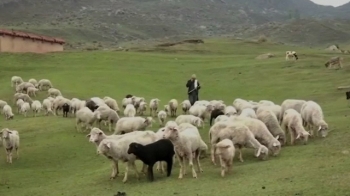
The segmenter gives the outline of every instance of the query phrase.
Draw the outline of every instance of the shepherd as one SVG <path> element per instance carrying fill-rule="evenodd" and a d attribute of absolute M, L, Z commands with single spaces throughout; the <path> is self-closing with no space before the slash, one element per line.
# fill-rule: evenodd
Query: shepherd
<path fill-rule="evenodd" d="M 201 87 L 197 79 L 196 80 L 196 76 L 194 73 L 189 81 L 188 79 L 186 86 L 188 89 L 188 97 L 191 104 L 191 105 L 195 105 L 193 104 L 200 99 L 198 97 L 199 95 L 199 90 Z"/>

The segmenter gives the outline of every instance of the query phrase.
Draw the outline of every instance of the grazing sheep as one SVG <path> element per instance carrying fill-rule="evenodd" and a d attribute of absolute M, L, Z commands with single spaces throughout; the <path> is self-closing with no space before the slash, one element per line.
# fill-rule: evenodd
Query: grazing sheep
<path fill-rule="evenodd" d="M 174 146 L 170 140 L 165 139 L 161 139 L 151 144 L 144 145 L 134 142 L 129 145 L 129 148 L 127 152 L 129 154 L 133 154 L 141 160 L 144 164 L 148 165 L 148 178 L 151 182 L 152 181 L 154 180 L 153 169 L 154 164 L 159 161 L 165 161 L 167 164 L 167 176 L 168 178 L 171 174 L 172 167 L 173 163 L 173 157 L 175 153 L 174 150 Z"/>
<path fill-rule="evenodd" d="M 325 63 L 325 67 L 327 68 L 331 68 L 336 65 L 341 69 L 343 67 L 342 62 L 343 62 L 343 58 L 338 56 L 334 57 L 333 56 L 330 60 Z"/>
<path fill-rule="evenodd" d="M 299 113 L 300 113 L 302 105 L 307 102 L 304 100 L 291 99 L 287 99 L 282 102 L 281 107 L 280 119 L 279 120 L 281 124 L 283 120 L 284 112 L 288 109 L 293 109 L 297 111 Z"/>
<path fill-rule="evenodd" d="M 49 88 L 53 88 L 53 86 L 50 80 L 46 79 L 42 79 L 38 81 L 38 85 L 37 88 L 41 91 L 48 90 Z"/>
<path fill-rule="evenodd" d="M 97 148 L 97 154 L 101 154 L 105 156 L 114 162 L 110 179 L 114 179 L 117 175 L 117 165 L 114 163 L 119 160 L 127 163 L 126 165 L 124 178 L 123 179 L 123 183 L 127 183 L 126 182 L 128 178 L 129 167 L 131 167 L 135 170 L 136 176 L 139 180 L 139 174 L 135 164 L 136 156 L 132 154 L 127 153 L 129 146 L 132 142 L 139 143 L 145 145 L 155 142 L 157 138 L 153 131 L 146 131 L 142 134 L 125 136 L 117 140 L 113 139 L 106 139 L 102 140 Z"/>
<path fill-rule="evenodd" d="M 239 116 L 244 117 L 254 118 L 256 119 L 257 117 L 255 111 L 251 108 L 246 108 L 242 110 Z"/>
<path fill-rule="evenodd" d="M 228 139 L 225 139 L 216 144 L 216 149 L 215 154 L 219 156 L 220 163 L 221 167 L 221 176 L 223 177 L 225 176 L 225 172 L 228 172 L 232 167 L 233 160 L 235 153 L 235 148 L 232 141 Z"/>
<path fill-rule="evenodd" d="M 155 116 L 157 112 L 159 105 L 160 100 L 157 98 L 153 99 L 152 98 L 149 105 L 150 115 L 151 116 Z"/>
<path fill-rule="evenodd" d="M 199 105 L 206 106 L 210 105 L 210 102 L 205 100 L 200 100 L 198 101 L 197 101 L 193 104 L 195 105 Z"/>
<path fill-rule="evenodd" d="M 247 108 L 251 108 L 252 109 L 256 108 L 256 105 L 253 104 L 243 99 L 238 98 L 234 100 L 233 105 L 236 109 L 238 113 L 241 113 L 243 109 Z"/>
<path fill-rule="evenodd" d="M 116 127 L 117 122 L 120 118 L 116 111 L 112 109 L 107 106 L 100 106 L 96 111 L 100 112 L 100 119 L 96 122 L 98 122 L 100 128 L 100 123 L 103 119 L 104 120 L 108 121 L 109 127 L 109 131 L 112 132 L 112 125 L 114 129 Z"/>
<path fill-rule="evenodd" d="M 191 106 L 191 104 L 189 100 L 184 100 L 180 105 L 182 106 L 183 114 L 187 114 Z"/>
<path fill-rule="evenodd" d="M 44 99 L 42 104 L 43 108 L 46 112 L 45 116 L 46 114 L 46 116 L 50 113 L 54 115 L 55 115 L 55 114 L 52 109 L 53 109 L 53 104 L 51 100 L 49 99 Z"/>
<path fill-rule="evenodd" d="M 176 117 L 176 114 L 178 105 L 178 101 L 175 99 L 171 99 L 168 104 L 169 106 L 170 112 L 170 116 L 175 117 Z"/>
<path fill-rule="evenodd" d="M 213 110 L 213 107 L 210 105 L 205 106 L 201 105 L 196 105 L 196 104 L 192 106 L 189 111 L 189 114 L 199 117 L 204 121 L 206 117 L 208 117 Z"/>
<path fill-rule="evenodd" d="M 178 126 L 167 126 L 164 132 L 163 137 L 165 139 L 169 139 L 173 144 L 175 148 L 175 153 L 178 158 L 180 165 L 179 179 L 183 178 L 183 174 L 184 175 L 186 170 L 185 165 L 185 161 L 186 157 L 189 161 L 189 165 L 191 168 L 192 172 L 192 176 L 197 179 L 197 174 L 193 166 L 193 161 L 194 159 L 197 165 L 198 171 L 199 172 L 203 172 L 203 168 L 202 170 L 199 160 L 200 154 L 201 153 L 200 148 L 202 143 L 201 142 L 201 138 L 197 131 L 191 130 L 197 128 L 188 128 L 180 132 Z"/>
<path fill-rule="evenodd" d="M 170 115 L 170 114 L 169 111 L 170 113 L 170 109 L 169 105 L 164 105 L 164 111 L 168 114 L 166 115 Z"/>
<path fill-rule="evenodd" d="M 86 101 L 85 106 L 91 110 L 93 113 L 99 106 L 92 100 L 90 99 Z"/>
<path fill-rule="evenodd" d="M 204 123 L 202 119 L 198 117 L 191 115 L 179 115 L 175 120 L 175 122 L 179 125 L 183 123 L 189 123 L 197 127 L 203 127 L 204 125 Z"/>
<path fill-rule="evenodd" d="M 134 95 L 128 94 L 124 97 L 127 98 L 132 98 L 133 96 Z"/>
<path fill-rule="evenodd" d="M 227 106 L 224 111 L 225 115 L 229 117 L 229 116 L 233 116 L 238 114 L 237 110 L 232 106 Z"/>
<path fill-rule="evenodd" d="M 145 98 L 141 97 L 139 97 L 133 96 L 132 98 L 131 96 L 132 103 L 134 106 L 137 111 L 139 107 L 141 102 L 145 102 Z"/>
<path fill-rule="evenodd" d="M 14 87 L 15 85 L 15 87 L 21 83 L 23 83 L 23 79 L 21 77 L 17 76 L 13 76 L 11 79 L 11 87 Z"/>
<path fill-rule="evenodd" d="M 303 120 L 304 124 L 309 131 L 311 137 L 314 136 L 315 128 L 317 129 L 316 135 L 317 137 L 320 131 L 320 133 L 323 138 L 327 136 L 328 132 L 328 124 L 325 122 L 323 113 L 322 109 L 319 104 L 313 101 L 308 101 L 302 106 L 301 111 L 301 116 Z"/>
<path fill-rule="evenodd" d="M 147 103 L 143 101 L 139 104 L 138 113 L 138 114 L 143 115 L 143 114 L 147 109 Z"/>
<path fill-rule="evenodd" d="M 17 113 L 19 114 L 21 108 L 24 102 L 22 99 L 18 99 L 16 103 L 17 109 Z"/>
<path fill-rule="evenodd" d="M 275 105 L 274 102 L 267 100 L 260 100 L 258 103 L 259 106 L 271 106 Z"/>
<path fill-rule="evenodd" d="M 29 95 L 21 93 L 15 93 L 14 96 L 14 102 L 17 102 L 18 99 L 21 99 L 25 102 L 27 102 L 31 104 L 33 101 L 29 96 Z"/>
<path fill-rule="evenodd" d="M 118 112 L 120 111 L 118 105 L 117 101 L 114 99 L 110 97 L 107 96 L 103 98 L 104 101 L 107 106 L 108 106 L 113 110 L 117 112 Z"/>
<path fill-rule="evenodd" d="M 125 109 L 124 112 L 124 116 L 129 117 L 135 117 L 136 113 L 136 109 L 133 104 L 128 104 Z"/>
<path fill-rule="evenodd" d="M 58 96 L 62 96 L 61 92 L 59 92 L 61 91 L 55 88 L 51 88 L 49 89 L 48 90 L 48 96 L 53 97 L 54 97 L 54 98 Z"/>
<path fill-rule="evenodd" d="M 161 126 L 163 126 L 167 117 L 167 113 L 164 111 L 162 110 L 157 113 L 159 114 L 157 114 L 160 125 Z"/>
<path fill-rule="evenodd" d="M 268 106 L 264 105 L 263 106 L 259 106 L 257 109 L 256 113 L 258 113 L 262 110 L 269 110 L 273 112 L 277 118 L 279 120 L 281 117 L 281 106 L 279 105 L 272 105 Z"/>
<path fill-rule="evenodd" d="M 82 125 L 82 122 L 85 127 L 85 129 L 87 129 L 91 128 L 93 123 L 98 119 L 100 119 L 100 112 L 92 112 L 89 108 L 85 107 L 76 112 L 76 126 L 75 126 L 77 131 L 79 131 L 78 126 L 79 124 Z"/>
<path fill-rule="evenodd" d="M 295 58 L 295 60 L 298 60 L 298 57 L 296 52 L 294 51 L 286 51 L 286 58 L 285 56 L 286 60 L 289 60 L 291 58 Z"/>
<path fill-rule="evenodd" d="M 264 110 L 259 108 L 257 115 L 258 119 L 264 123 L 273 136 L 277 138 L 278 136 L 278 139 L 283 146 L 286 142 L 286 135 L 284 131 L 282 129 L 280 125 L 276 116 L 271 110 L 267 109 Z"/>
<path fill-rule="evenodd" d="M 77 111 L 84 107 L 85 107 L 86 103 L 86 101 L 85 100 L 81 100 L 76 98 L 73 98 L 71 101 L 71 108 L 70 108 L 72 113 L 75 114 L 76 112 Z"/>
<path fill-rule="evenodd" d="M 123 98 L 122 103 L 122 107 L 125 109 L 128 104 L 133 104 L 133 101 L 131 97 L 127 98 Z"/>
<path fill-rule="evenodd" d="M 68 117 L 68 114 L 70 110 L 70 105 L 68 103 L 64 103 L 62 107 L 63 113 L 63 117 Z"/>
<path fill-rule="evenodd" d="M 2 110 L 5 105 L 7 105 L 7 102 L 2 100 L 0 100 L 0 109 Z"/>
<path fill-rule="evenodd" d="M 35 100 L 31 105 L 32 110 L 33 112 L 33 116 L 36 117 L 37 113 L 39 113 L 42 109 L 42 105 L 40 101 Z"/>
<path fill-rule="evenodd" d="M 6 120 L 9 120 L 14 118 L 14 113 L 13 115 L 11 106 L 7 105 L 4 106 L 2 111 L 4 115 Z"/>
<path fill-rule="evenodd" d="M 33 78 L 31 78 L 31 80 L 30 78 L 28 82 L 32 84 L 36 87 L 38 84 L 37 80 Z"/>
<path fill-rule="evenodd" d="M 234 117 L 232 116 L 228 117 L 227 115 L 221 115 L 219 116 L 215 119 L 214 124 L 218 122 L 227 121 L 231 118 L 229 117 Z"/>
<path fill-rule="evenodd" d="M 29 103 L 28 102 L 24 102 L 21 107 L 20 112 L 22 114 L 26 117 L 27 117 L 27 112 L 30 111 L 31 108 Z"/>
<path fill-rule="evenodd" d="M 33 87 L 28 87 L 27 90 L 27 94 L 30 96 L 31 95 L 35 97 L 36 97 L 36 92 L 39 91 L 37 88 Z"/>
<path fill-rule="evenodd" d="M 291 140 L 291 145 L 294 145 L 294 141 L 299 139 L 303 139 L 304 146 L 306 144 L 307 144 L 309 134 L 304 128 L 302 124 L 302 118 L 300 114 L 294 109 L 287 109 L 284 113 L 282 124 L 282 128 L 287 132 L 290 134 Z"/>
<path fill-rule="evenodd" d="M 221 109 L 215 109 L 211 112 L 210 119 L 210 126 L 212 126 L 212 122 L 214 118 L 214 121 L 218 116 L 222 115 L 226 115 L 225 114 Z"/>
<path fill-rule="evenodd" d="M 63 107 L 64 104 L 68 104 L 70 108 L 71 104 L 71 100 L 68 99 L 61 96 L 58 96 L 54 99 L 53 104 L 53 109 L 56 115 L 58 115 L 58 111 L 64 108 Z"/>
<path fill-rule="evenodd" d="M 144 117 L 124 117 L 119 119 L 116 125 L 115 132 L 114 134 L 117 135 L 130 132 L 137 130 L 142 131 L 140 130 L 144 130 L 148 127 L 151 127 L 152 125 L 153 120 L 152 117 L 142 118 Z"/>
<path fill-rule="evenodd" d="M 24 82 L 16 86 L 16 92 L 19 93 L 27 93 L 27 89 L 30 87 L 34 88 L 36 87 L 32 84 L 28 82 Z"/>
<path fill-rule="evenodd" d="M 12 151 L 13 149 L 16 151 L 17 159 L 19 158 L 19 153 L 18 149 L 19 149 L 20 140 L 18 131 L 14 130 L 10 130 L 7 128 L 5 128 L 0 131 L 0 132 L 2 135 L 2 142 L 6 152 L 7 156 L 7 161 L 8 163 L 12 163 Z"/>

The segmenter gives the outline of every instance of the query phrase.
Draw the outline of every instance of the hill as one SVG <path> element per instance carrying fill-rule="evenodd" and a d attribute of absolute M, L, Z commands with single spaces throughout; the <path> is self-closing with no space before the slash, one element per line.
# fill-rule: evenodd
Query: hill
<path fill-rule="evenodd" d="M 339 18 L 344 19 L 350 19 L 350 9 L 345 5 L 338 8 L 318 5 L 308 0 L 223 0 L 117 0 L 76 0 L 72 1 L 58 0 L 5 0 L 0 3 L 0 19 L 4 27 L 29 30 L 35 32 L 64 37 L 78 47 L 92 42 L 94 46 L 103 45 L 115 46 L 121 42 L 180 36 L 208 36 L 228 34 L 243 28 L 252 28 L 270 22 L 284 22 L 294 19 L 304 18 L 331 19 Z M 316 40 L 322 35 L 315 35 Z"/>

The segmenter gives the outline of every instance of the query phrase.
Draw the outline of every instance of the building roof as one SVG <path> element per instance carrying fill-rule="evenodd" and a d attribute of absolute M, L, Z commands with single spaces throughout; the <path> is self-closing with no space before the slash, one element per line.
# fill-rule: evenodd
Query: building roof
<path fill-rule="evenodd" d="M 57 43 L 64 44 L 65 42 L 66 41 L 60 38 L 53 37 L 49 37 L 35 34 L 18 31 L 2 29 L 0 29 L 0 35 L 5 35 L 17 37 L 20 37 L 32 39 L 49 42 L 53 43 Z"/>

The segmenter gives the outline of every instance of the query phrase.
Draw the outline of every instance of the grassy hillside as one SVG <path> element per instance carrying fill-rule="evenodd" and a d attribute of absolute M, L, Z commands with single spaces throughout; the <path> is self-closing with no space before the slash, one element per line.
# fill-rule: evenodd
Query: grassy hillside
<path fill-rule="evenodd" d="M 326 70 L 323 64 L 331 55 L 315 50 L 298 48 L 291 48 L 300 52 L 299 62 L 285 62 L 284 51 L 292 49 L 282 45 L 249 43 L 237 41 L 211 40 L 202 45 L 181 45 L 161 51 L 144 53 L 130 52 L 76 52 L 40 55 L 28 54 L 0 54 L 2 60 L 0 76 L 0 99 L 11 102 L 14 91 L 10 86 L 10 78 L 14 75 L 22 76 L 26 80 L 33 78 L 40 79 L 48 77 L 67 99 L 75 97 L 83 99 L 94 96 L 110 96 L 120 101 L 128 93 L 145 97 L 147 101 L 156 97 L 161 100 L 161 106 L 174 97 L 180 101 L 186 98 L 185 81 L 195 72 L 202 86 L 199 98 L 204 100 L 221 99 L 230 105 L 236 97 L 252 100 L 268 99 L 280 104 L 284 99 L 293 98 L 317 101 L 322 107 L 331 131 L 326 139 L 312 138 L 308 145 L 285 146 L 278 157 L 271 157 L 266 161 L 256 160 L 251 149 L 244 150 L 245 163 L 240 163 L 235 156 L 233 173 L 224 178 L 220 178 L 220 167 L 211 165 L 209 157 L 201 160 L 204 173 L 199 174 L 198 179 L 193 179 L 189 174 L 181 180 L 177 179 L 179 170 L 178 162 L 174 167 L 172 176 L 168 178 L 156 172 L 154 183 L 148 183 L 145 176 L 140 181 L 136 180 L 134 173 L 130 170 L 129 181 L 123 185 L 121 176 L 110 182 L 109 177 L 111 172 L 110 161 L 101 156 L 97 156 L 94 144 L 89 143 L 84 133 L 77 133 L 74 128 L 75 121 L 73 117 L 68 118 L 40 116 L 36 118 L 17 115 L 13 121 L 5 121 L 3 115 L 0 119 L 0 129 L 6 127 L 18 130 L 21 138 L 20 159 L 14 161 L 12 165 L 7 164 L 4 149 L 0 147 L 0 195 L 12 196 L 81 195 L 87 196 L 112 195 L 124 190 L 129 196 L 148 195 L 224 195 L 268 195 L 272 196 L 293 195 L 320 195 L 324 196 L 345 195 L 350 191 L 348 184 L 350 171 L 349 166 L 348 117 L 349 111 L 344 93 L 336 90 L 337 85 L 348 85 L 349 67 L 339 70 Z M 255 60 L 256 55 L 268 52 L 276 53 L 276 58 L 265 60 Z M 208 142 L 208 125 L 200 131 L 203 139 Z M 43 100 L 47 93 L 42 91 L 36 99 Z M 150 129 L 156 130 L 160 127 L 156 124 Z M 120 164 L 120 169 L 124 172 L 124 165 Z"/>

